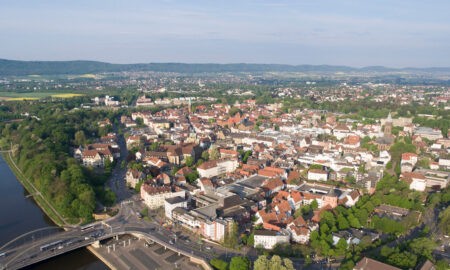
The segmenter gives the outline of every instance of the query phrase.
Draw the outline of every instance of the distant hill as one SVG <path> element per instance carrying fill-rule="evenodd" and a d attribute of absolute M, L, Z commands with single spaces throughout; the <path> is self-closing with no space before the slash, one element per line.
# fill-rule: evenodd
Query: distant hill
<path fill-rule="evenodd" d="M 321 72 L 325 73 L 344 72 L 398 72 L 402 71 L 407 72 L 441 72 L 450 73 L 450 68 L 412 68 L 396 69 L 377 66 L 360 68 L 355 68 L 344 66 L 316 65 L 292 65 L 270 64 L 247 64 L 243 63 L 229 64 L 196 64 L 174 63 L 159 63 L 137 64 L 116 64 L 94 61 L 21 61 L 0 59 L 0 76 L 44 75 L 80 74 L 93 73 L 132 71 L 176 72 L 181 73 L 229 72 Z"/>

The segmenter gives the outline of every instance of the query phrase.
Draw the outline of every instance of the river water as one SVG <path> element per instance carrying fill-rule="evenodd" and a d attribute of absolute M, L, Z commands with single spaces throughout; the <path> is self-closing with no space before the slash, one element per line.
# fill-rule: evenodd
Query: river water
<path fill-rule="evenodd" d="M 27 197 L 28 193 L 22 186 L 1 156 L 0 157 L 0 246 L 17 237 L 30 231 L 44 227 L 55 226 L 54 224 L 36 204 L 32 198 Z M 32 266 L 26 269 L 41 270 L 99 270 L 110 269 L 86 249 L 82 248 L 72 252 Z"/>

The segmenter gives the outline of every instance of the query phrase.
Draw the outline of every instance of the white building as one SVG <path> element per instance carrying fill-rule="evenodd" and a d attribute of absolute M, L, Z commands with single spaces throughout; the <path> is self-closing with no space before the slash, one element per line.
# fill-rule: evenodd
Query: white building
<path fill-rule="evenodd" d="M 144 183 L 141 188 L 141 197 L 146 205 L 150 209 L 155 209 L 160 207 L 164 207 L 165 199 L 179 196 L 181 197 L 185 197 L 185 192 L 184 190 L 172 192 L 171 187 L 167 186 L 152 186 L 146 183 Z"/>
<path fill-rule="evenodd" d="M 201 232 L 203 236 L 217 242 L 223 241 L 226 232 L 229 228 L 229 224 L 233 221 L 231 219 L 227 220 L 221 219 L 216 219 L 212 221 L 205 220 L 205 221 L 201 223 Z"/>
<path fill-rule="evenodd" d="M 176 196 L 178 197 L 174 197 L 166 198 L 165 201 L 164 205 L 165 211 L 165 215 L 168 219 L 172 220 L 172 213 L 174 208 L 179 207 L 183 208 L 187 208 L 187 199 L 186 201 L 185 197 L 182 197 Z"/>
<path fill-rule="evenodd" d="M 445 169 L 450 169 L 450 158 L 446 158 L 442 157 L 440 159 L 439 157 L 438 163 L 439 167 L 441 167 Z"/>
<path fill-rule="evenodd" d="M 254 233 L 254 247 L 258 247 L 260 246 L 264 248 L 265 249 L 273 249 L 274 245 L 285 243 L 289 243 L 290 238 L 289 234 L 284 233 L 275 231 L 261 230 L 256 230 Z"/>
<path fill-rule="evenodd" d="M 443 138 L 442 132 L 438 129 L 434 129 L 429 127 L 416 127 L 413 134 L 421 136 L 422 138 L 426 138 L 433 141 L 439 139 Z"/>
<path fill-rule="evenodd" d="M 308 172 L 308 180 L 321 181 L 327 181 L 328 179 L 328 174 L 326 171 L 318 169 L 310 169 Z"/>
<path fill-rule="evenodd" d="M 126 174 L 126 182 L 130 187 L 135 188 L 136 186 L 139 182 L 140 181 L 145 179 L 145 175 L 144 173 L 134 169 L 128 169 L 127 173 Z"/>
<path fill-rule="evenodd" d="M 197 170 L 199 173 L 200 177 L 205 177 L 209 178 L 230 172 L 232 172 L 236 170 L 236 169 L 239 165 L 236 159 L 230 159 L 228 160 L 218 160 L 208 161 L 203 163 L 199 166 L 198 166 Z"/>

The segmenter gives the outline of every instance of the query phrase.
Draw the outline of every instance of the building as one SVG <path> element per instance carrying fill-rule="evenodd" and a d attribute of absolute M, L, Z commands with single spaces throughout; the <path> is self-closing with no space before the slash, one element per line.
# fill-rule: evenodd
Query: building
<path fill-rule="evenodd" d="M 417 135 L 423 138 L 426 138 L 433 141 L 438 139 L 442 139 L 443 138 L 442 133 L 439 129 L 435 129 L 428 127 L 416 127 L 414 131 L 414 135 Z"/>
<path fill-rule="evenodd" d="M 170 198 L 179 196 L 180 197 L 185 197 L 185 190 L 177 190 L 174 192 L 172 192 L 172 188 L 169 186 L 155 186 L 150 184 L 147 182 L 141 186 L 141 197 L 146 205 L 150 209 L 156 209 L 160 207 L 164 207 L 165 201 L 166 198 Z"/>
<path fill-rule="evenodd" d="M 328 179 L 328 174 L 326 171 L 319 169 L 310 169 L 308 172 L 308 180 L 321 181 L 327 181 Z"/>
<path fill-rule="evenodd" d="M 126 182 L 130 187 L 135 188 L 137 184 L 141 181 L 145 179 L 145 174 L 135 169 L 128 169 L 127 173 L 126 174 Z"/>
<path fill-rule="evenodd" d="M 300 216 L 297 218 L 289 224 L 287 225 L 287 229 L 291 235 L 292 242 L 296 242 L 301 244 L 305 244 L 309 242 L 310 236 L 310 229 L 307 225 L 306 221 L 301 217 L 303 216 Z"/>
<path fill-rule="evenodd" d="M 443 189 L 447 187 L 450 180 L 450 173 L 443 171 L 421 169 L 413 172 L 405 172 L 400 175 L 400 179 L 407 183 L 411 189 L 419 191 L 424 191 L 428 188 L 437 189 Z"/>
<path fill-rule="evenodd" d="M 219 175 L 232 172 L 236 170 L 236 169 L 239 165 L 236 159 L 231 159 L 227 160 L 214 160 L 205 162 L 196 168 L 198 172 L 201 177 L 211 178 Z"/>
<path fill-rule="evenodd" d="M 438 166 L 444 169 L 450 169 L 450 156 L 443 156 L 439 158 L 438 162 Z"/>
<path fill-rule="evenodd" d="M 82 161 L 84 166 L 100 167 L 104 167 L 105 163 L 107 159 L 113 162 L 113 158 L 112 154 L 108 151 L 99 151 L 94 149 L 92 150 L 84 150 L 82 154 Z"/>
<path fill-rule="evenodd" d="M 173 210 L 178 207 L 181 208 L 187 208 L 187 199 L 186 201 L 185 197 L 182 197 L 176 196 L 178 197 L 174 197 L 166 198 L 165 201 L 164 206 L 166 219 L 167 218 L 171 220 L 172 220 L 173 216 L 172 215 Z"/>
<path fill-rule="evenodd" d="M 400 270 L 400 268 L 395 267 L 366 257 L 364 257 L 354 266 L 353 270 Z"/>
<path fill-rule="evenodd" d="M 403 153 L 401 157 L 401 172 L 412 172 L 412 171 L 418 160 L 418 155 L 414 153 Z"/>
<path fill-rule="evenodd" d="M 142 106 L 150 106 L 154 105 L 151 98 L 147 98 L 145 97 L 147 96 L 143 95 L 141 96 L 137 99 L 136 104 L 137 107 Z"/>
<path fill-rule="evenodd" d="M 262 247 L 265 249 L 273 249 L 274 245 L 285 243 L 289 243 L 290 238 L 289 234 L 281 232 L 276 231 L 262 230 L 255 230 L 254 235 L 254 247 Z"/>

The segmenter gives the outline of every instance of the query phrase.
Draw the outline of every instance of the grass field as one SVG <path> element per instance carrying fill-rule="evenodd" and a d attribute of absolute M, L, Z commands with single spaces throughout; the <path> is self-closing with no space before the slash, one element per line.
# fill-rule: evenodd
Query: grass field
<path fill-rule="evenodd" d="M 75 97 L 84 96 L 84 94 L 80 94 L 68 93 L 62 93 L 60 94 L 55 94 L 51 95 L 51 97 L 58 98 L 70 98 Z"/>
<path fill-rule="evenodd" d="M 37 100 L 43 98 L 49 97 L 58 98 L 70 98 L 74 97 L 83 96 L 84 94 L 67 93 L 47 92 L 33 92 L 27 93 L 7 92 L 0 92 L 0 100 L 14 101 L 25 100 Z"/>

